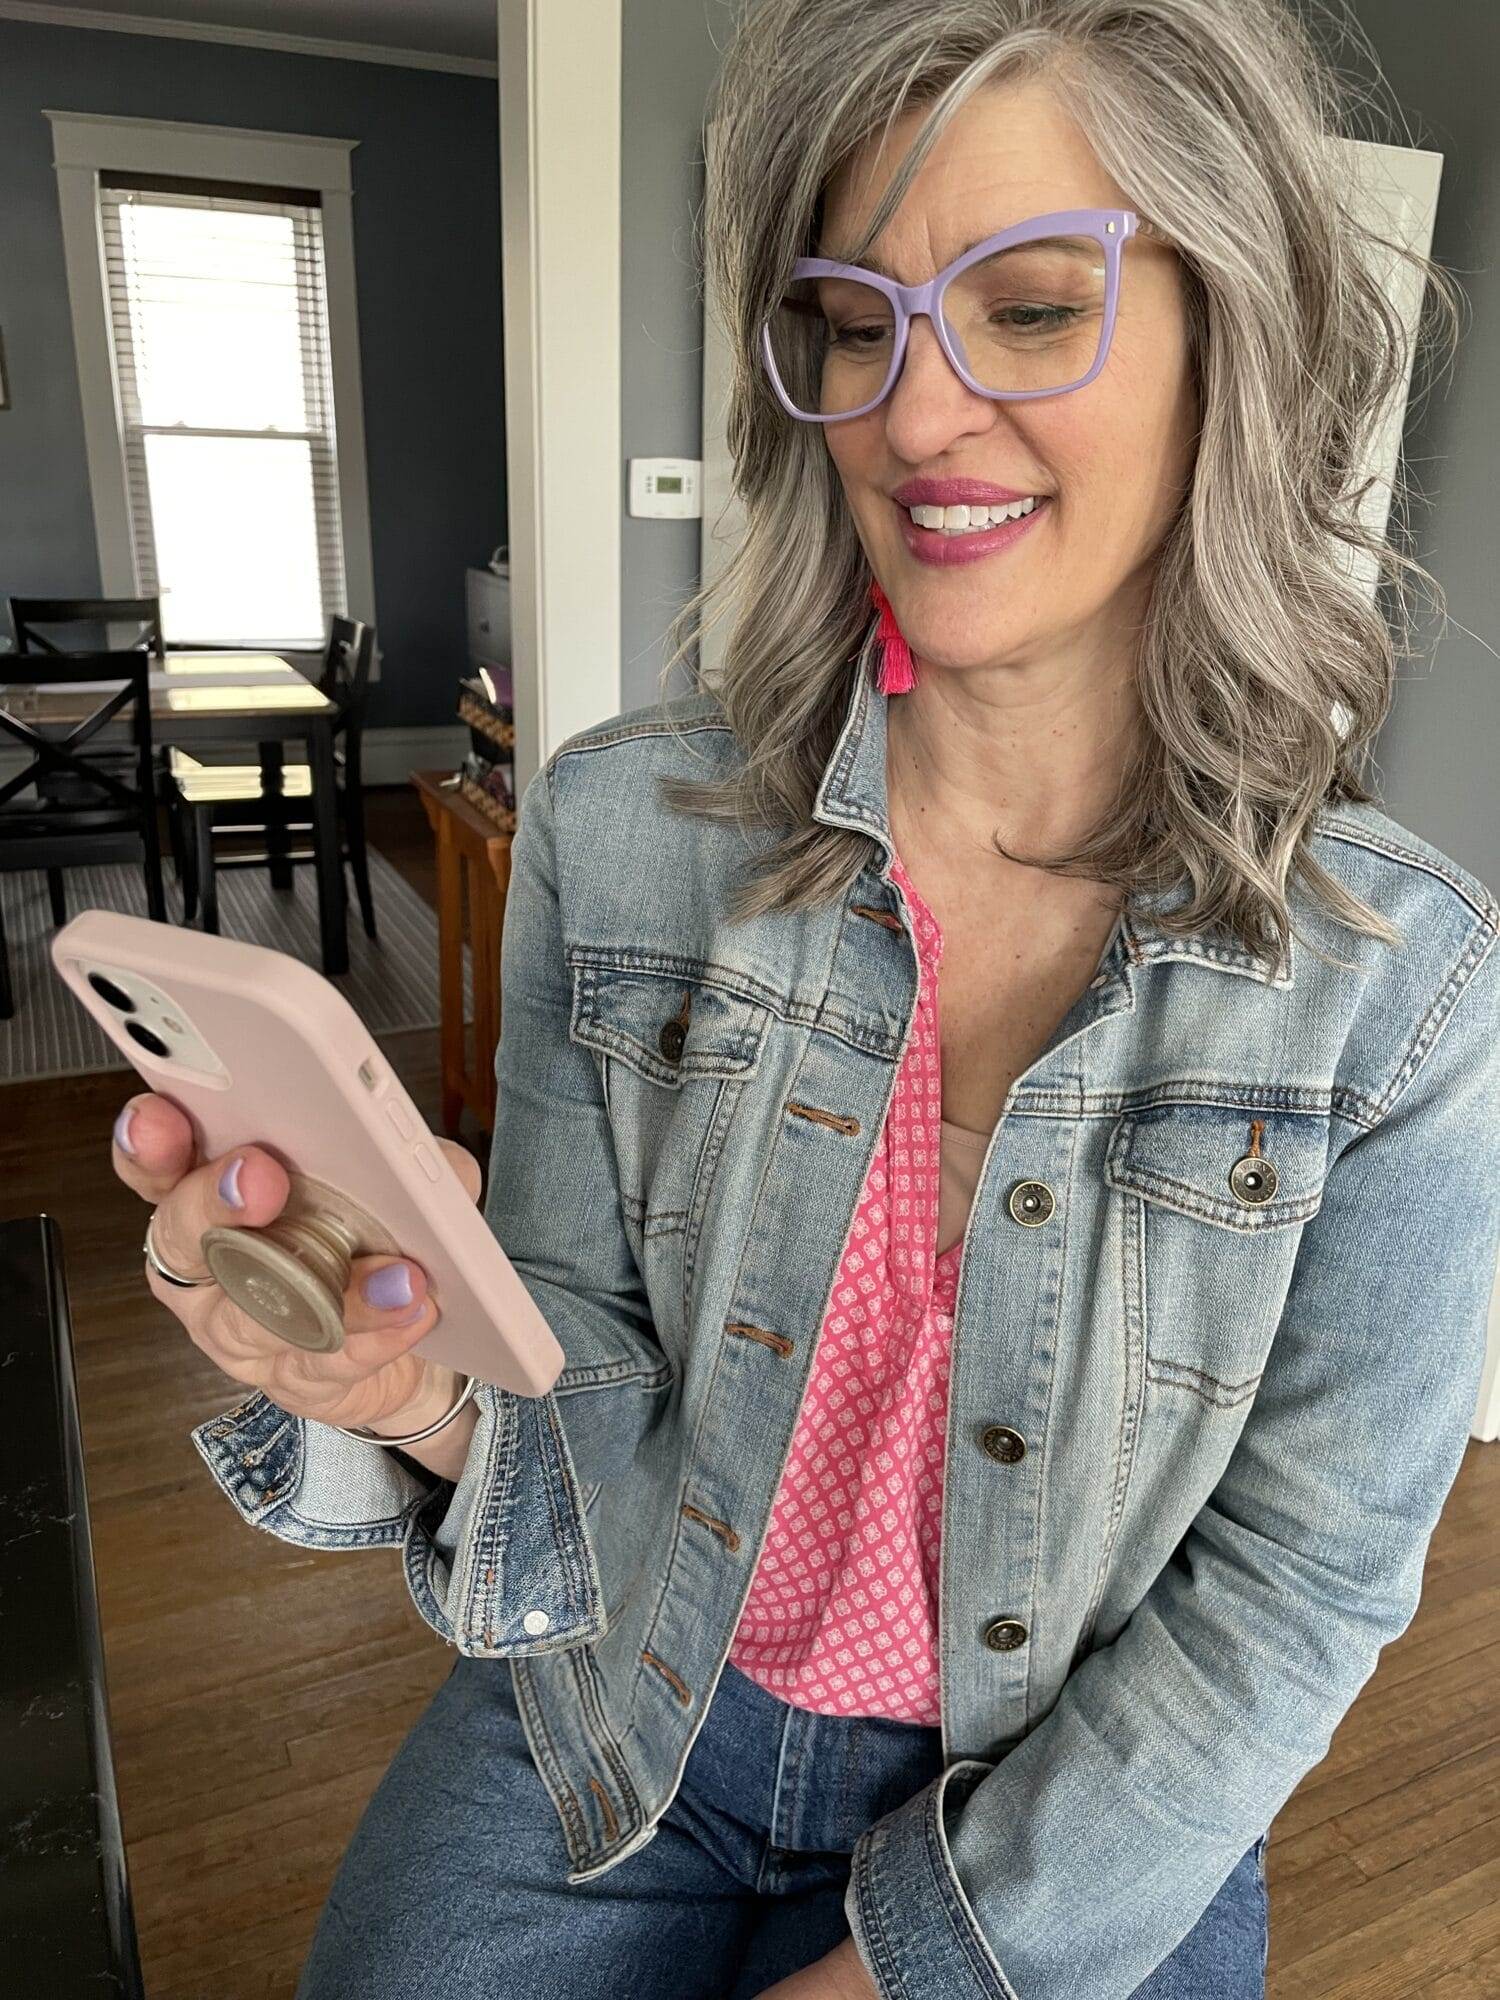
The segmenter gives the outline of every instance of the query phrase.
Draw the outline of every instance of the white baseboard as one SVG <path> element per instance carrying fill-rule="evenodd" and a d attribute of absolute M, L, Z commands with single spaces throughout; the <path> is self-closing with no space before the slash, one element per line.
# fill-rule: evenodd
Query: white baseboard
<path fill-rule="evenodd" d="M 366 785 L 405 784 L 412 769 L 454 769 L 470 748 L 467 727 L 460 723 L 449 725 L 381 727 L 365 729 L 362 740 L 362 774 Z M 254 746 L 241 740 L 206 741 L 200 746 L 214 756 L 231 755 L 254 761 Z M 27 753 L 17 748 L 0 749 L 0 784 L 15 775 L 31 761 Z M 289 754 L 300 757 L 301 751 L 293 744 Z"/>

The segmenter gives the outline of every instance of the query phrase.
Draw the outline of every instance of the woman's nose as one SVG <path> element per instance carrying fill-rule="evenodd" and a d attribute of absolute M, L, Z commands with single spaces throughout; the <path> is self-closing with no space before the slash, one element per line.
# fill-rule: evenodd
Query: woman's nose
<path fill-rule="evenodd" d="M 932 457 L 939 448 L 932 439 L 986 429 L 994 422 L 995 402 L 969 389 L 950 364 L 928 314 L 916 314 L 911 320 L 900 370 L 885 402 L 888 437 L 903 457 L 917 460 Z"/>

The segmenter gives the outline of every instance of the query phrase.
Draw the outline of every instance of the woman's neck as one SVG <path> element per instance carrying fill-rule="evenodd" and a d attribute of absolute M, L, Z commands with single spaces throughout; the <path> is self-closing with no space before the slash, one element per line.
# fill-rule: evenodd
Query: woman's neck
<path fill-rule="evenodd" d="M 938 866 L 1015 868 L 994 850 L 994 839 L 1021 853 L 1064 851 L 1085 836 L 1109 807 L 1121 783 L 1139 714 L 1133 684 L 1116 685 L 1104 693 L 1086 689 L 1074 700 L 1062 694 L 1039 705 L 995 704 L 962 687 L 966 675 L 931 670 L 925 680 L 920 662 L 915 690 L 887 699 L 887 790 L 892 839 L 915 876 L 919 856 Z"/>

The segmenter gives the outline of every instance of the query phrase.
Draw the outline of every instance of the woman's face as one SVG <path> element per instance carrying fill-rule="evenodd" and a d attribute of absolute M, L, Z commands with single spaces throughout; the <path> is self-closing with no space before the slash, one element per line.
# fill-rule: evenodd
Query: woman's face
<path fill-rule="evenodd" d="M 1198 422 L 1179 261 L 1171 248 L 1138 235 L 1121 248 L 1120 301 L 1105 368 L 1082 390 L 1001 403 L 974 393 L 951 370 L 927 318 L 913 319 L 901 373 L 887 398 L 871 412 L 823 427 L 865 553 L 919 662 L 956 668 L 1046 663 L 1065 653 L 1096 668 L 1129 661 L 1148 597 L 1154 557 L 1188 487 Z M 975 240 L 1043 212 L 1131 205 L 1098 162 L 1079 128 L 1042 83 L 990 86 L 960 112 L 936 145 L 870 254 L 901 282 L 926 282 Z M 892 491 L 916 476 L 980 479 L 1048 502 L 1014 543 L 973 560 L 934 566 L 907 547 L 909 515 Z M 893 128 L 887 152 L 870 144 L 829 184 L 818 254 L 840 258 L 853 244 L 923 115 L 912 110 Z"/>

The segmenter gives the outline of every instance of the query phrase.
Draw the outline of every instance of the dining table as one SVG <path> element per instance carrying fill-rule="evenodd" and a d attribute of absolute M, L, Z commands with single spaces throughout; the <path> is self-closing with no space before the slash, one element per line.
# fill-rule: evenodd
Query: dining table
<path fill-rule="evenodd" d="M 270 650 L 205 651 L 170 647 L 149 676 L 153 742 L 187 749 L 231 742 L 257 745 L 266 811 L 269 870 L 273 886 L 290 887 L 291 875 L 281 785 L 283 747 L 289 741 L 304 744 L 311 775 L 311 809 L 322 965 L 326 975 L 348 972 L 347 906 L 337 805 L 334 736 L 340 709 L 289 656 Z M 87 719 L 97 707 L 103 683 L 54 683 L 24 692 L 24 655 L 0 656 L 0 676 L 14 713 L 45 734 L 50 727 L 61 731 Z M 95 742 L 126 733 L 128 717 L 116 717 L 98 731 Z"/>

